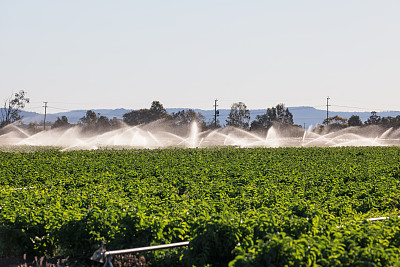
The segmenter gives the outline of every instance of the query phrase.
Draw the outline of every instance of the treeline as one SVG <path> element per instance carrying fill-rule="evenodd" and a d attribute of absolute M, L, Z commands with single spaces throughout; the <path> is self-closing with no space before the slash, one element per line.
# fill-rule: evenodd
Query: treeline
<path fill-rule="evenodd" d="M 90 110 L 79 120 L 78 125 L 82 126 L 85 131 L 107 131 L 121 127 L 124 124 L 132 126 L 147 124 L 156 121 L 163 120 L 173 126 L 184 126 L 196 122 L 202 130 L 219 128 L 223 127 L 217 116 L 207 121 L 202 114 L 191 109 L 183 110 L 169 114 L 159 101 L 153 101 L 149 109 L 144 109 L 134 110 L 127 113 L 123 114 L 123 119 L 112 118 L 112 119 Z M 269 129 L 272 125 L 277 124 L 281 127 L 293 126 L 302 127 L 299 125 L 294 125 L 292 113 L 286 108 L 284 104 L 279 104 L 274 107 L 267 108 L 265 114 L 257 115 L 254 120 L 250 122 L 250 111 L 243 102 L 232 103 L 229 115 L 225 123 L 226 126 L 230 126 L 252 131 L 264 131 Z M 316 130 L 332 130 L 349 127 L 358 126 L 378 125 L 388 128 L 392 127 L 396 128 L 400 128 L 400 115 L 395 117 L 384 117 L 378 116 L 376 112 L 372 111 L 370 117 L 363 123 L 358 115 L 352 115 L 349 119 L 338 116 L 329 117 L 316 127 Z M 18 121 L 22 119 L 20 112 L 30 100 L 26 95 L 25 91 L 21 90 L 3 101 L 5 106 L 1 109 L 0 116 L 0 128 Z M 67 116 L 61 116 L 53 123 L 45 121 L 46 125 L 51 125 L 51 128 L 65 128 L 73 126 L 69 122 Z M 28 128 L 35 131 L 40 131 L 43 124 L 29 123 Z"/>
<path fill-rule="evenodd" d="M 85 116 L 79 119 L 78 125 L 82 126 L 87 130 L 105 131 L 113 129 L 119 128 L 123 123 L 132 126 L 147 124 L 157 121 L 162 120 L 170 125 L 179 127 L 189 125 L 193 122 L 196 122 L 201 130 L 213 129 L 222 127 L 218 117 L 207 121 L 204 115 L 191 109 L 183 110 L 169 114 L 164 107 L 159 101 L 153 101 L 149 109 L 144 109 L 134 110 L 124 114 L 122 120 L 115 117 L 112 120 L 100 115 L 91 110 L 87 111 Z M 279 104 L 275 107 L 267 108 L 265 114 L 257 115 L 255 120 L 250 123 L 250 111 L 243 102 L 239 102 L 232 104 L 228 118 L 225 122 L 227 126 L 241 128 L 245 130 L 260 131 L 269 129 L 274 124 L 278 123 L 281 125 L 293 125 L 293 116 L 287 107 L 286 109 L 284 104 Z M 69 127 L 73 126 L 68 121 L 67 116 L 57 117 L 57 119 L 52 126 L 52 128 Z"/>
<path fill-rule="evenodd" d="M 175 113 L 169 114 L 159 101 L 153 101 L 149 109 L 144 109 L 134 110 L 124 114 L 122 120 L 115 117 L 111 119 L 96 113 L 92 110 L 88 110 L 85 116 L 79 119 L 78 125 L 82 126 L 85 130 L 106 131 L 118 128 L 125 124 L 126 125 L 134 126 L 151 123 L 156 121 L 163 120 L 175 126 L 181 126 L 189 124 L 195 121 L 204 129 L 208 127 L 205 122 L 205 118 L 201 113 L 197 113 L 191 109 L 187 110 L 183 110 Z M 62 116 L 57 118 L 51 128 L 58 128 L 62 127 L 65 128 L 74 126 L 68 122 L 68 118 L 66 116 Z"/>
<path fill-rule="evenodd" d="M 78 125 L 82 126 L 86 131 L 107 131 L 119 128 L 123 125 L 137 126 L 150 123 L 161 120 L 174 127 L 189 126 L 192 122 L 196 122 L 201 130 L 220 128 L 224 127 L 223 126 L 217 116 L 216 122 L 214 117 L 210 120 L 206 121 L 204 115 L 191 109 L 169 113 L 159 101 L 152 101 L 150 108 L 140 109 L 131 111 L 124 114 L 122 119 L 112 118 L 112 119 L 90 110 L 79 120 Z M 251 131 L 266 131 L 274 125 L 279 125 L 280 128 L 289 126 L 302 127 L 294 124 L 293 115 L 287 107 L 283 104 L 279 104 L 274 107 L 267 108 L 264 114 L 257 115 L 251 122 L 250 111 L 243 102 L 238 102 L 232 104 L 227 120 L 225 121 L 225 125 Z M 395 117 L 384 117 L 378 116 L 374 110 L 368 119 L 363 123 L 358 115 L 352 115 L 349 119 L 338 116 L 333 116 L 326 119 L 321 124 L 316 126 L 316 130 L 335 130 L 348 127 L 361 126 L 378 125 L 388 128 L 393 127 L 400 128 L 400 115 Z M 67 116 L 61 116 L 53 123 L 52 128 L 69 127 L 74 126 L 68 122 Z"/>
<path fill-rule="evenodd" d="M 317 126 L 317 128 L 320 128 L 328 126 L 330 128 L 342 128 L 358 126 L 364 126 L 377 125 L 381 126 L 385 128 L 400 128 L 400 115 L 393 117 L 389 116 L 385 117 L 378 116 L 376 111 L 372 111 L 370 117 L 363 123 L 358 115 L 353 115 L 348 119 L 337 116 L 330 117 L 324 120 L 322 125 Z"/>

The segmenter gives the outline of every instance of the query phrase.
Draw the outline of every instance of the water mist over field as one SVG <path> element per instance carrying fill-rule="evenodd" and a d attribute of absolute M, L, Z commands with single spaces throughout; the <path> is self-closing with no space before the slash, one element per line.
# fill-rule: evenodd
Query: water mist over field
<path fill-rule="evenodd" d="M 302 147 L 321 146 L 325 147 L 346 146 L 379 146 L 400 145 L 400 129 L 384 129 L 377 126 L 359 127 L 351 127 L 327 133 L 316 133 L 310 129 L 306 130 L 298 127 L 271 127 L 268 131 L 255 133 L 232 127 L 226 127 L 221 129 L 201 131 L 198 125 L 194 123 L 186 127 L 175 127 L 159 122 L 136 126 L 130 126 L 124 125 L 117 129 L 101 133 L 91 132 L 80 126 L 76 126 L 64 129 L 59 128 L 31 134 L 25 129 L 12 125 L 7 126 L 0 130 L 0 146 L 18 146 L 22 145 L 33 146 L 53 146 L 60 147 L 64 150 L 83 149 L 93 149 L 111 147 L 136 148 L 151 148 L 182 147 L 187 148 L 221 146 L 254 147 Z"/>

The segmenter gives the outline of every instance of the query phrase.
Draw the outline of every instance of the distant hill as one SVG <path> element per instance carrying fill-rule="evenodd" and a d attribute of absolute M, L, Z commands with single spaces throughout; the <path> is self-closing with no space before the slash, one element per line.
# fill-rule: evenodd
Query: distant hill
<path fill-rule="evenodd" d="M 78 122 L 80 118 L 85 116 L 87 110 L 71 110 L 73 111 L 63 112 L 57 113 L 47 114 L 46 121 L 54 122 L 58 117 L 66 116 L 69 122 L 74 124 Z M 122 119 L 122 115 L 132 110 L 122 109 L 93 109 L 93 111 L 100 115 L 105 116 L 111 119 L 115 117 Z M 22 111 L 21 114 L 23 118 L 24 123 L 35 122 L 41 122 L 44 118 L 44 114 L 41 114 L 33 112 L 28 112 Z"/>
<path fill-rule="evenodd" d="M 326 111 L 307 106 L 301 106 L 299 107 L 289 107 L 290 112 L 293 114 L 294 119 L 294 123 L 302 126 L 308 128 L 310 125 L 315 126 L 322 123 L 322 122 L 326 117 Z M 81 117 L 85 116 L 87 110 L 71 110 L 73 111 L 48 114 L 46 121 L 54 122 L 57 118 L 57 117 L 66 116 L 70 123 L 77 123 Z M 131 110 L 121 108 L 119 109 L 94 109 L 93 111 L 109 118 L 115 117 L 121 119 L 124 114 L 131 111 Z M 340 112 L 330 111 L 328 116 L 333 116 L 337 115 L 344 118 L 348 118 L 352 115 L 358 115 L 364 123 L 368 119 L 371 114 L 370 112 Z M 39 113 L 22 111 L 21 113 L 24 123 L 35 122 L 39 122 L 43 121 L 44 115 Z M 225 125 L 230 111 L 229 109 L 219 109 L 219 115 L 218 119 L 221 125 Z M 193 109 L 197 112 L 199 112 L 205 116 L 207 122 L 211 121 L 214 116 L 214 110 L 209 110 Z M 390 111 L 386 112 L 378 112 L 377 115 L 384 117 L 390 116 L 395 117 L 400 115 L 400 111 Z M 257 115 L 261 115 L 265 113 L 266 109 L 255 109 L 250 111 L 251 117 L 251 121 L 253 121 Z M 167 112 L 170 113 L 177 112 L 182 110 L 186 110 L 189 108 L 167 108 Z"/>

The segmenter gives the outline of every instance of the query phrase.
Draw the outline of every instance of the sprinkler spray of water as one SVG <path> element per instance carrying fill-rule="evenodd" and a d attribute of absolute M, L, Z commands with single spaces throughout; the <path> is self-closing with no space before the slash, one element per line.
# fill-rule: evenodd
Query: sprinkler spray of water
<path fill-rule="evenodd" d="M 77 126 L 66 129 L 54 129 L 31 134 L 27 131 L 14 125 L 10 125 L 3 128 L 0 133 L 0 146 L 16 146 L 20 145 L 37 146 L 51 146 L 60 147 L 64 150 L 85 149 L 92 149 L 112 147 L 135 148 L 156 148 L 177 147 L 190 148 L 220 146 L 251 147 L 308 147 L 363 146 L 381 146 L 400 145 L 400 129 L 384 129 L 376 126 L 362 127 L 351 127 L 324 134 L 313 132 L 311 128 L 306 130 L 296 127 L 272 127 L 265 132 L 256 133 L 237 128 L 229 127 L 213 130 L 201 131 L 198 124 L 194 122 L 180 132 L 176 132 L 173 128 L 167 127 L 162 122 L 149 125 L 132 126 L 124 125 L 118 129 L 103 133 L 95 133 L 87 134 L 81 127 Z"/>

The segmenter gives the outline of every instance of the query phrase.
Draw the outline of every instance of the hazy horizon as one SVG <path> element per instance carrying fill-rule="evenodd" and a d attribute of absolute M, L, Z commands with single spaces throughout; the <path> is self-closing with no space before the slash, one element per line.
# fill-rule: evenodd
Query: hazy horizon
<path fill-rule="evenodd" d="M 302 126 L 307 129 L 310 125 L 314 127 L 318 124 L 321 124 L 326 117 L 326 110 L 322 109 L 316 109 L 313 107 L 288 107 L 293 115 L 293 119 L 295 124 Z M 85 116 L 87 109 L 79 109 L 81 110 L 66 111 L 62 111 L 58 113 L 47 113 L 47 117 L 46 121 L 54 122 L 57 118 L 66 115 L 70 123 L 77 123 L 81 117 Z M 371 114 L 371 111 L 358 111 L 353 112 L 339 111 L 330 111 L 329 116 L 339 116 L 347 119 L 354 115 L 358 115 L 363 122 L 367 121 Z M 123 114 L 130 111 L 130 109 L 92 109 L 97 113 L 103 116 L 106 116 L 111 119 L 114 117 L 121 119 L 123 118 Z M 42 122 L 44 117 L 44 113 L 37 113 L 35 114 L 22 114 L 24 117 L 23 121 L 26 123 L 33 122 Z M 212 121 L 214 117 L 214 110 L 204 110 L 194 109 L 200 112 L 205 116 L 205 121 L 208 122 Z M 228 119 L 229 109 L 220 109 L 220 115 L 218 118 L 221 124 L 224 125 L 226 120 Z M 388 111 L 386 112 L 377 112 L 377 115 L 384 117 L 396 117 L 400 115 L 400 111 Z M 255 120 L 257 115 L 265 114 L 266 110 L 264 109 L 251 109 L 250 112 L 251 117 L 250 121 Z M 186 108 L 167 108 L 167 112 L 170 113 L 179 111 Z"/>
<path fill-rule="evenodd" d="M 137 109 L 116 107 L 114 108 L 103 108 L 95 108 L 91 109 L 83 108 L 67 110 L 59 110 L 47 111 L 47 114 L 55 114 L 73 112 L 77 111 L 100 110 L 128 110 L 126 111 L 139 110 Z M 329 112 L 336 113 L 370 113 L 376 110 L 367 111 L 369 110 L 362 110 L 350 111 L 340 110 L 340 107 L 338 107 L 338 110 L 335 110 L 330 106 Z M 292 110 L 303 109 L 313 109 L 326 112 L 326 107 L 320 106 L 321 107 L 303 106 L 296 106 L 292 107 L 284 106 Z M 204 109 L 199 108 L 183 107 L 164 107 L 168 110 L 186 110 L 190 109 L 195 110 L 214 111 L 214 108 Z M 39 114 L 44 115 L 44 108 L 40 111 L 32 111 L 25 109 L 21 109 L 21 111 L 30 112 L 35 112 Z M 400 108 L 399 110 L 390 110 L 376 111 L 377 113 L 381 113 L 400 112 Z M 272 107 L 267 107 L 265 108 L 261 108 L 249 109 L 250 111 L 255 110 L 265 110 Z M 218 108 L 218 110 L 230 110 L 230 107 L 226 108 Z M 148 109 L 150 107 L 143 107 Z"/>

